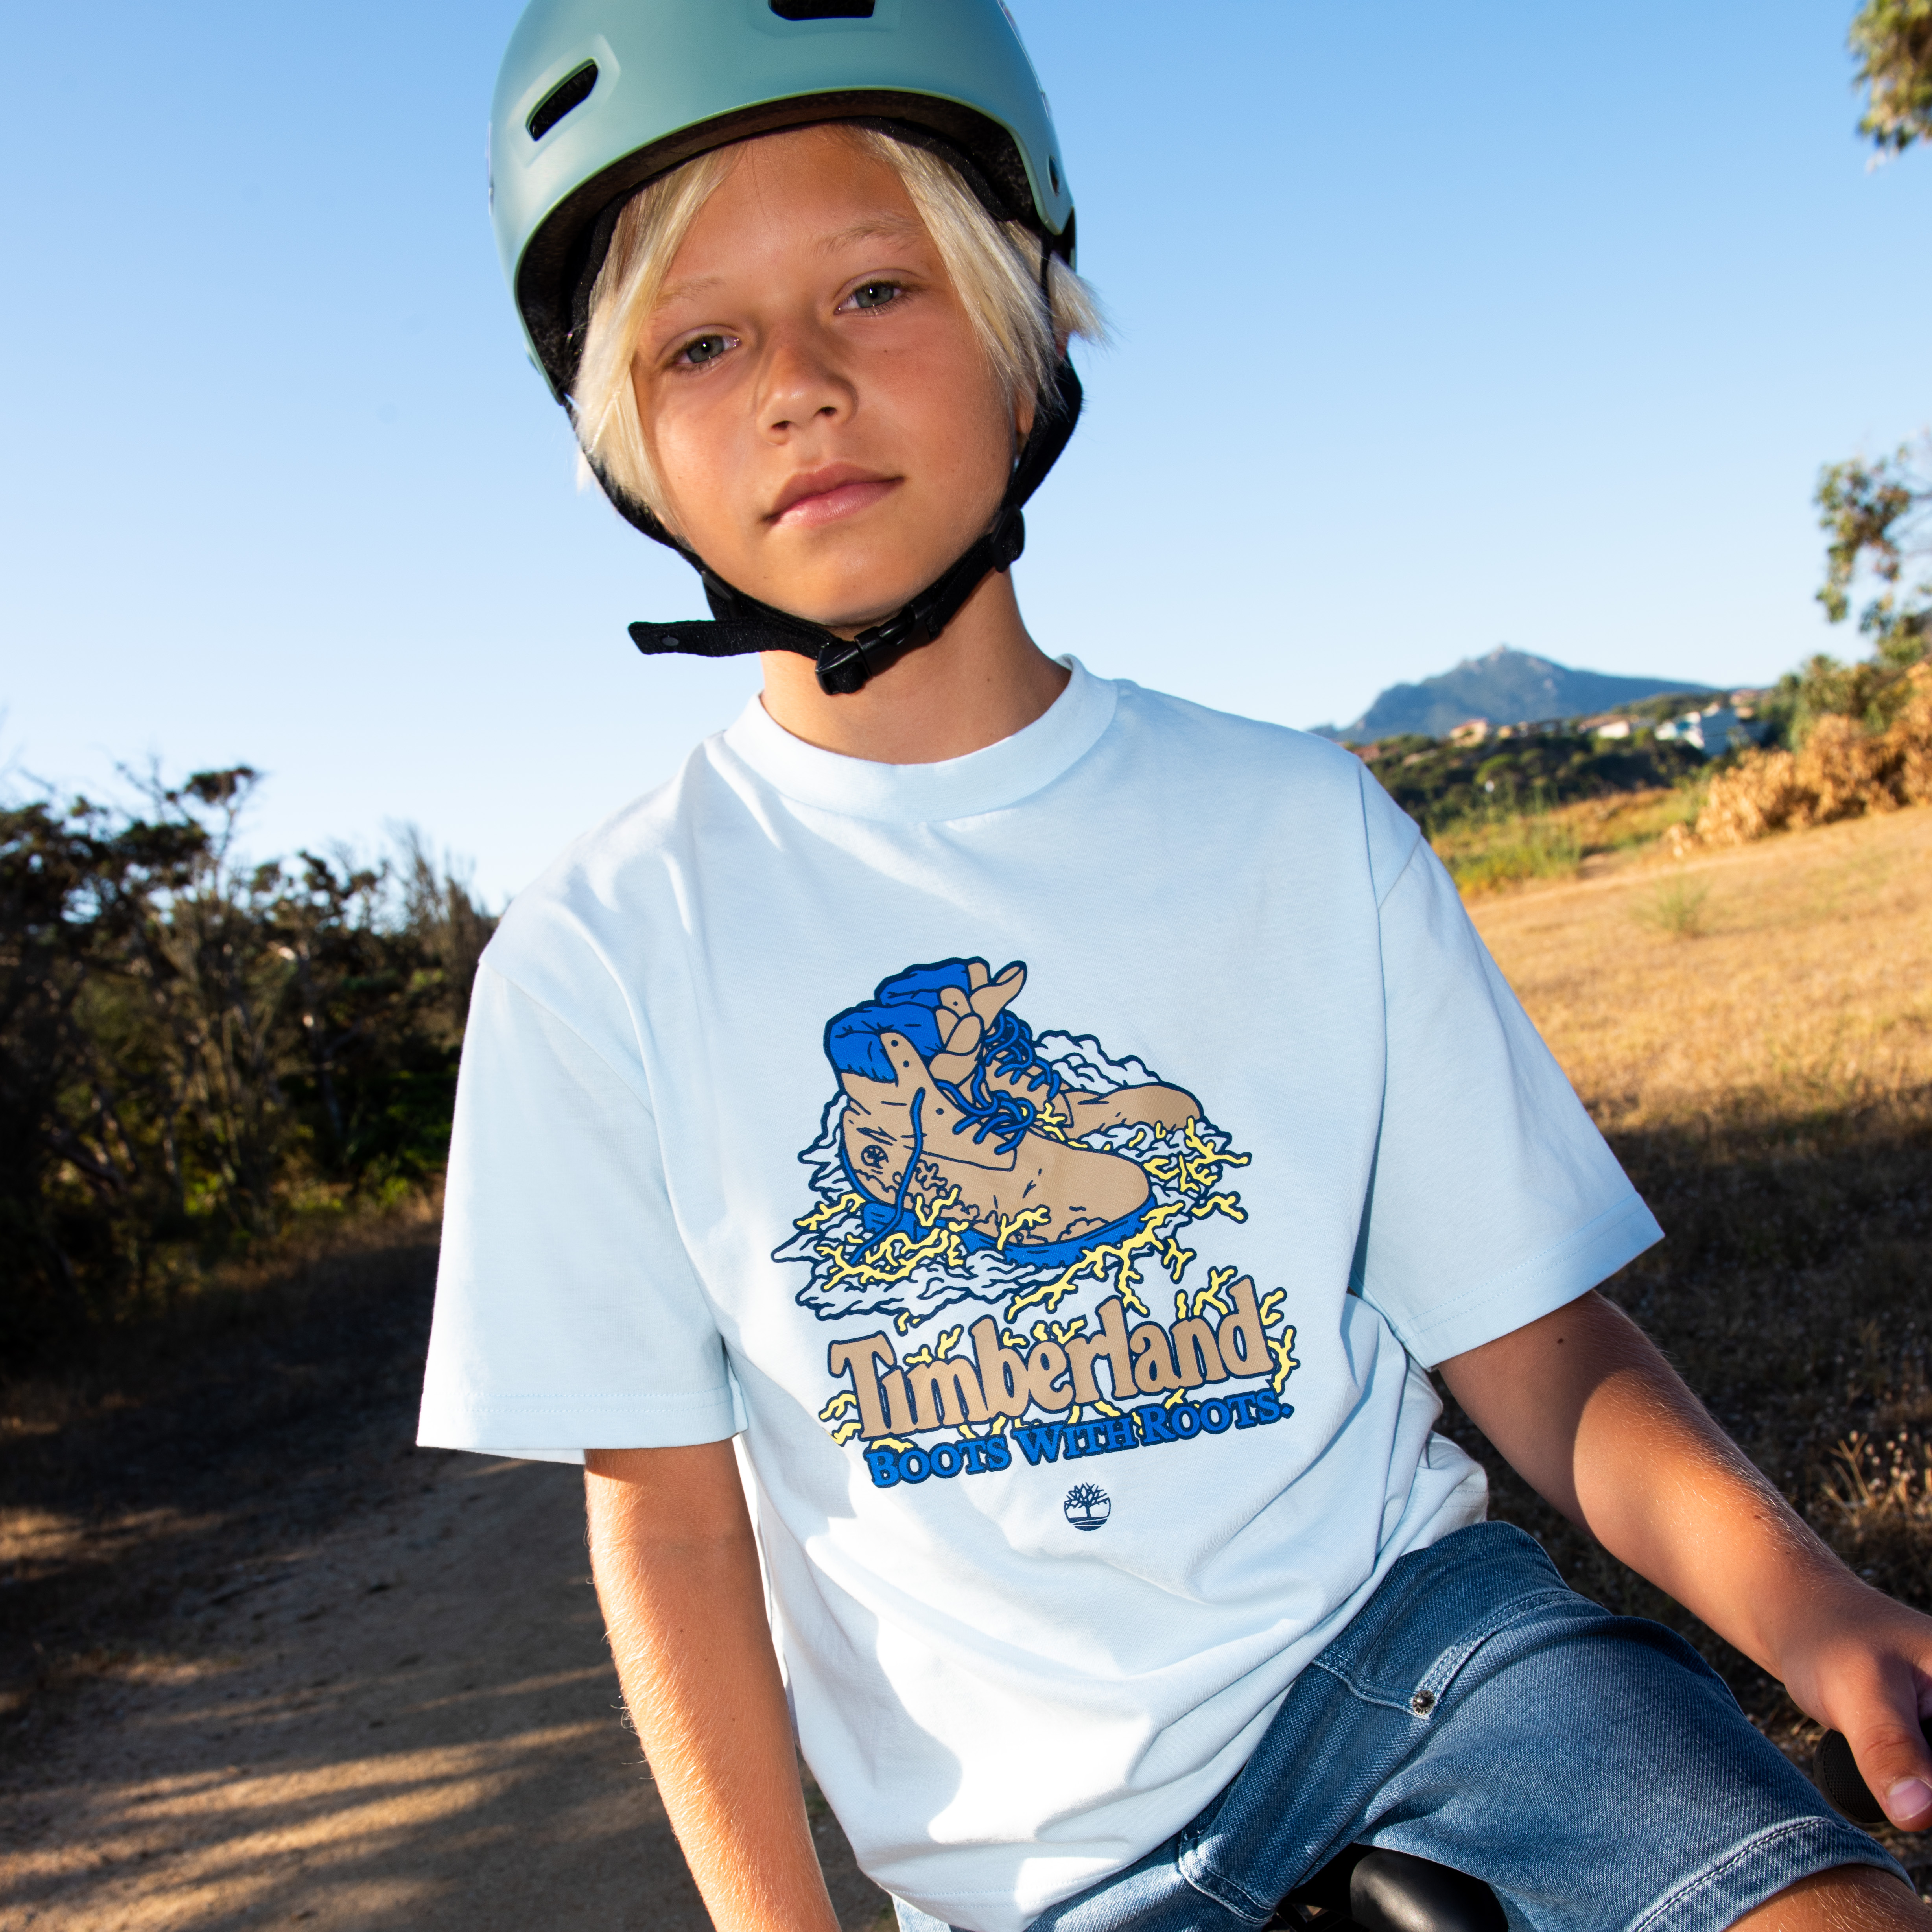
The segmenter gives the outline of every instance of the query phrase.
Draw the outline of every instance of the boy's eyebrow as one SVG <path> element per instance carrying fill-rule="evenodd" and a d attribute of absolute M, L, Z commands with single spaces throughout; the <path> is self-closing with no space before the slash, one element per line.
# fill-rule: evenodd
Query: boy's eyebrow
<path fill-rule="evenodd" d="M 893 214 L 881 214 L 819 237 L 815 244 L 821 252 L 831 253 L 852 243 L 875 238 L 900 239 L 912 235 L 924 235 L 924 224 L 915 217 Z"/>
<path fill-rule="evenodd" d="M 668 284 L 660 289 L 653 305 L 654 312 L 686 297 L 720 284 L 724 278 L 718 274 L 692 278 L 674 284 Z"/>
<path fill-rule="evenodd" d="M 871 239 L 899 240 L 925 233 L 924 224 L 915 217 L 882 214 L 818 237 L 814 245 L 822 253 L 832 254 L 846 246 Z M 706 275 L 667 284 L 660 290 L 653 306 L 654 311 L 721 284 L 725 278 L 721 275 Z"/>
<path fill-rule="evenodd" d="M 926 224 L 914 214 L 880 214 L 820 236 L 815 246 L 823 255 L 832 255 L 856 242 L 902 242 L 907 236 L 926 235 Z M 651 309 L 668 309 L 671 304 L 719 285 L 725 278 L 718 274 L 694 274 L 688 282 L 668 282 L 657 293 L 657 302 L 651 304 Z"/>

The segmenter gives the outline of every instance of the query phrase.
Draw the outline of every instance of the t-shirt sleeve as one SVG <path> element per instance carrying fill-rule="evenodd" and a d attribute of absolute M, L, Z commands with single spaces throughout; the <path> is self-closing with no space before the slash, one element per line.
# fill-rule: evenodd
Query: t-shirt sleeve
<path fill-rule="evenodd" d="M 743 1424 L 713 1314 L 676 1228 L 640 1068 L 628 1080 L 569 1025 L 485 962 L 478 974 L 464 1042 L 446 1196 L 444 1230 L 418 1438 L 422 1444 L 576 1462 L 586 1448 L 674 1446 L 726 1439 Z"/>
<path fill-rule="evenodd" d="M 1661 1230 L 1630 1183 L 1475 932 L 1451 880 L 1425 842 L 1416 838 L 1381 905 L 1388 1063 L 1382 1126 L 1352 1285 L 1386 1317 L 1411 1354 L 1426 1367 L 1508 1333 L 1576 1299 L 1662 1238 Z M 1370 814 L 1396 810 L 1376 788 Z"/>

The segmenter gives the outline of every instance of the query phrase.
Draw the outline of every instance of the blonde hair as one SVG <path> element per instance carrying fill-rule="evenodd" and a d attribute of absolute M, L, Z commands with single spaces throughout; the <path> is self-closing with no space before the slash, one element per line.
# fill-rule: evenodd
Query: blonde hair
<path fill-rule="evenodd" d="M 878 130 L 832 123 L 896 174 L 931 238 L 994 376 L 1010 400 L 1040 393 L 1071 337 L 1104 340 L 1106 328 L 1092 290 L 1056 256 L 1048 260 L 1051 308 L 1040 286 L 1045 243 L 1019 222 L 996 220 L 946 160 Z M 660 296 L 674 260 L 697 216 L 725 175 L 730 148 L 700 155 L 646 185 L 622 208 L 594 288 L 572 410 L 580 446 L 590 466 L 603 479 L 656 512 L 663 508 L 662 490 L 638 416 L 631 373 L 638 340 Z"/>

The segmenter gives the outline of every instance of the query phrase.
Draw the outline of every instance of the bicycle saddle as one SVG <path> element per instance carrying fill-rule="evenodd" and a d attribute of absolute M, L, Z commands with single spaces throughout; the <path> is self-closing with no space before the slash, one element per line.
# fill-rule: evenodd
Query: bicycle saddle
<path fill-rule="evenodd" d="M 1352 1925 L 1364 1932 L 1504 1932 L 1506 1917 L 1490 1888 L 1467 1874 L 1412 1855 L 1352 1844 L 1282 1901 L 1270 1926 L 1279 1928 L 1322 1928 L 1322 1932 L 1342 1932 Z"/>
<path fill-rule="evenodd" d="M 1855 1822 L 1868 1828 L 1886 1822 L 1885 1810 L 1870 1790 L 1856 1766 L 1848 1742 L 1840 1732 L 1827 1730 L 1816 1748 L 1813 1763 L 1813 1780 L 1828 1801 Z M 1932 1717 L 1921 1720 L 1921 1728 L 1928 1744 L 1932 1744 Z"/>

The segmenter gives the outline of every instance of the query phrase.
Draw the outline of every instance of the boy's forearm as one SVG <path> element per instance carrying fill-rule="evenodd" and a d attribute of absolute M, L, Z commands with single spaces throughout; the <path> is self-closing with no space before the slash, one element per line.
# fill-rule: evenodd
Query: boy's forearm
<path fill-rule="evenodd" d="M 1886 1598 L 1852 1575 L 1715 1424 L 1647 1338 L 1621 1312 L 1592 1293 L 1513 1334 L 1442 1365 L 1450 1389 L 1506 1459 L 1547 1499 L 1781 1682 L 1801 1709 L 1849 1738 L 1860 1770 L 1896 1826 L 1918 1832 L 1932 1824 L 1932 1767 L 1920 1720 L 1932 1712 L 1932 1621 Z"/>
<path fill-rule="evenodd" d="M 1810 1615 L 1820 1595 L 1862 1588 L 1712 1420 L 1648 1338 L 1612 1305 L 1592 1293 L 1517 1332 L 1442 1365 L 1448 1388 L 1503 1456 L 1552 1504 L 1764 1667 L 1780 1674 L 1794 1624 Z"/>
<path fill-rule="evenodd" d="M 678 1449 L 591 1452 L 586 1460 L 586 1501 L 592 1569 L 625 1696 L 669 1816 L 714 1923 L 723 1932 L 838 1932 L 805 1814 L 791 1728 L 766 1619 L 757 1552 L 730 1444 Z"/>

